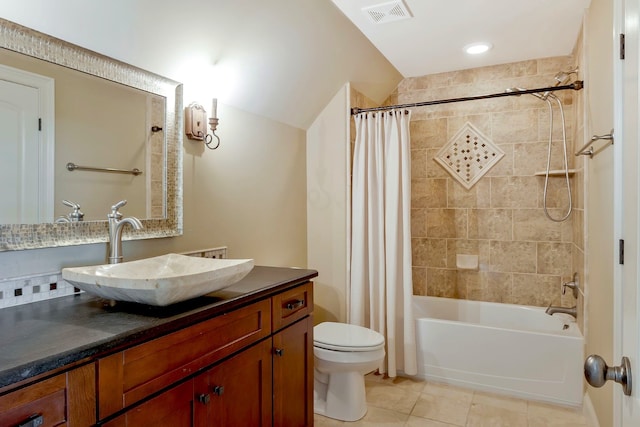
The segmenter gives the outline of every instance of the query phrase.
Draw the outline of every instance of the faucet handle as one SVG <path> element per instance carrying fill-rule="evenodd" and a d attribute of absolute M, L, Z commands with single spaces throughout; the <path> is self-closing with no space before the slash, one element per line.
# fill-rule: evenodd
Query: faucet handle
<path fill-rule="evenodd" d="M 572 289 L 572 293 L 574 298 L 578 299 L 578 293 L 582 291 L 580 289 L 579 287 L 578 274 L 574 272 L 573 280 L 569 282 L 566 282 L 562 284 L 562 292 L 563 296 L 566 292 L 567 287 Z"/>
<path fill-rule="evenodd" d="M 67 200 L 62 200 L 62 203 L 67 206 L 72 208 L 74 212 L 72 212 L 68 215 L 71 222 L 75 222 L 82 221 L 84 216 L 84 214 L 80 209 L 80 204 Z"/>
<path fill-rule="evenodd" d="M 74 209 L 79 209 L 80 207 L 81 206 L 77 203 L 65 199 L 61 202 L 66 206 L 70 207 Z"/>
<path fill-rule="evenodd" d="M 114 218 L 118 219 L 122 218 L 122 214 L 119 211 L 119 209 L 127 204 L 127 200 L 122 200 L 111 206 L 111 213 L 107 215 L 110 218 Z"/>
<path fill-rule="evenodd" d="M 122 200 L 116 203 L 117 204 L 112 205 L 111 210 L 112 214 L 117 214 L 119 209 L 127 204 L 127 200 Z"/>

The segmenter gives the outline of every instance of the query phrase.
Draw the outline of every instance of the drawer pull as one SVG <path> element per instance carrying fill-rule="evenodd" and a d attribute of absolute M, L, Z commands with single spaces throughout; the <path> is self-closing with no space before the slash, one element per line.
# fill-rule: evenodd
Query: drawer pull
<path fill-rule="evenodd" d="M 274 351 L 275 355 L 279 356 L 283 356 L 284 352 L 284 349 L 279 348 L 275 348 Z"/>
<path fill-rule="evenodd" d="M 288 302 L 285 306 L 286 309 L 289 310 L 293 310 L 304 306 L 305 302 L 302 298 L 301 300 L 297 300 L 292 302 Z"/>
<path fill-rule="evenodd" d="M 224 391 L 224 386 L 216 386 L 212 387 L 212 392 L 217 395 L 219 396 L 223 395 Z"/>
<path fill-rule="evenodd" d="M 38 427 L 44 425 L 44 418 L 42 415 L 34 414 L 26 420 L 17 425 L 16 427 Z"/>
<path fill-rule="evenodd" d="M 205 404 L 209 404 L 210 402 L 210 395 L 208 394 L 199 394 L 197 397 L 198 402 Z"/>

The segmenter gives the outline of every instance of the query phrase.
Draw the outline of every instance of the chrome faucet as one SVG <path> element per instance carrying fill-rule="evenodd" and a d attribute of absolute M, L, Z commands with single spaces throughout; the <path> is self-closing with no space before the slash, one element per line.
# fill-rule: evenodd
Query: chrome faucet
<path fill-rule="evenodd" d="M 562 295 L 565 295 L 567 288 L 571 289 L 573 297 L 577 299 L 579 293 L 582 294 L 579 282 L 578 273 L 574 273 L 572 281 L 568 282 L 562 284 Z M 551 315 L 557 313 L 561 313 L 570 315 L 577 319 L 577 304 L 570 308 L 566 307 L 552 306 L 550 303 L 545 312 L 546 314 Z"/>
<path fill-rule="evenodd" d="M 117 264 L 123 262 L 122 247 L 122 230 L 124 225 L 129 224 L 136 230 L 141 230 L 143 226 L 139 219 L 132 217 L 123 218 L 123 216 L 118 209 L 127 204 L 127 200 L 122 200 L 111 207 L 111 213 L 107 215 L 108 219 L 109 247 L 109 256 L 108 258 L 109 264 Z"/>
<path fill-rule="evenodd" d="M 74 202 L 66 200 L 62 200 L 62 203 L 66 206 L 70 207 L 74 210 L 67 215 L 63 215 L 59 217 L 54 221 L 57 223 L 63 223 L 78 222 L 83 221 L 84 213 L 80 209 L 80 205 Z"/>
<path fill-rule="evenodd" d="M 549 315 L 552 315 L 556 313 L 561 313 L 570 315 L 577 319 L 577 306 L 574 306 L 570 308 L 566 307 L 553 306 L 549 305 L 546 310 L 545 313 Z"/>

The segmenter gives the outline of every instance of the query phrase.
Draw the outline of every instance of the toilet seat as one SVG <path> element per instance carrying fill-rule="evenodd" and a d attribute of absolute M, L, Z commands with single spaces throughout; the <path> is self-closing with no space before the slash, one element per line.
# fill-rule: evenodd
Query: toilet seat
<path fill-rule="evenodd" d="M 356 325 L 332 322 L 324 322 L 314 326 L 314 346 L 334 351 L 353 352 L 361 352 L 378 350 L 383 347 L 385 341 L 384 336 L 375 331 Z"/>

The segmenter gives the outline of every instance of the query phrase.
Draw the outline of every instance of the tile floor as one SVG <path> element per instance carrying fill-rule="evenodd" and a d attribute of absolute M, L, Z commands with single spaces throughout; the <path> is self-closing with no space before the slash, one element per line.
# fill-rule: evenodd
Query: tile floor
<path fill-rule="evenodd" d="M 364 418 L 356 422 L 343 422 L 316 415 L 314 419 L 316 427 L 348 426 L 385 427 L 568 427 L 586 427 L 587 424 L 581 410 L 475 391 L 467 389 L 406 378 L 384 379 L 380 376 L 371 374 L 365 377 L 368 407 L 368 411 Z"/>

